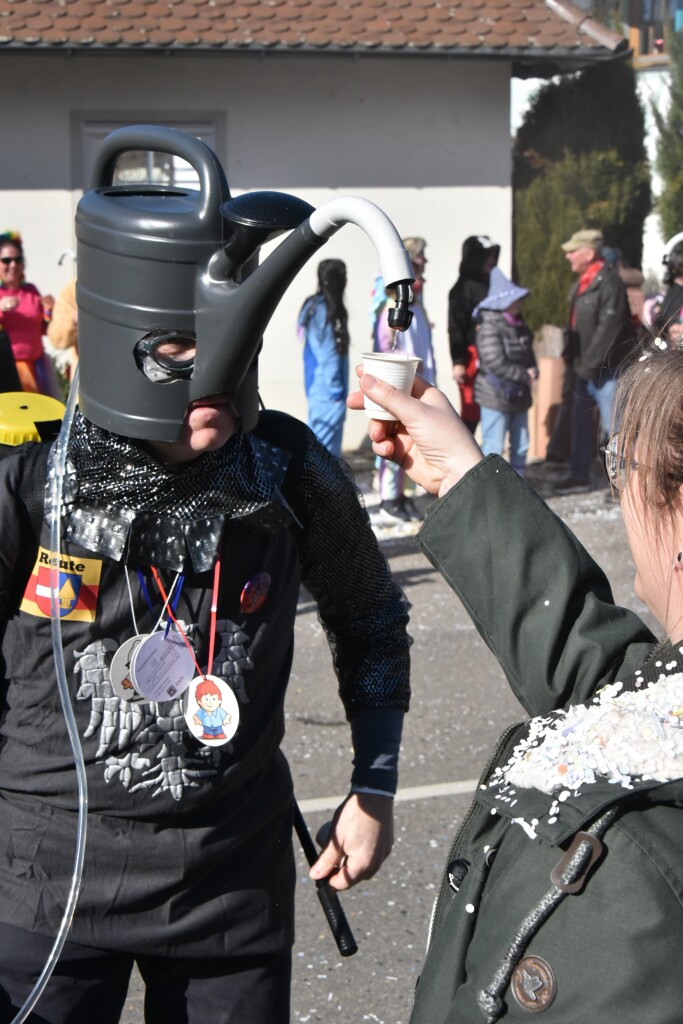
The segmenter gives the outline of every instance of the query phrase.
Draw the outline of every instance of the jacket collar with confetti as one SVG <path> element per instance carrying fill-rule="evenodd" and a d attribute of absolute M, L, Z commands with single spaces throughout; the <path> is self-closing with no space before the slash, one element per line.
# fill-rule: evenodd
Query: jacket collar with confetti
<path fill-rule="evenodd" d="M 641 670 L 601 688 L 589 703 L 573 705 L 536 718 L 504 734 L 492 773 L 480 784 L 477 800 L 518 825 L 532 838 L 538 835 L 547 842 L 559 844 L 606 809 L 631 797 L 683 805 L 683 644 L 660 643 Z"/>

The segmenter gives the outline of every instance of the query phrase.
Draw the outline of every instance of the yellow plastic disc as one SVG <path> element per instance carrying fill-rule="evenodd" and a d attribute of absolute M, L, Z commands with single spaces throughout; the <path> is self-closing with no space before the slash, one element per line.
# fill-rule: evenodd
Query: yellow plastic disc
<path fill-rule="evenodd" d="M 24 392 L 0 392 L 0 443 L 7 445 L 18 445 L 24 442 L 41 440 L 35 422 L 52 421 L 64 418 L 65 405 L 54 398 L 40 394 Z"/>

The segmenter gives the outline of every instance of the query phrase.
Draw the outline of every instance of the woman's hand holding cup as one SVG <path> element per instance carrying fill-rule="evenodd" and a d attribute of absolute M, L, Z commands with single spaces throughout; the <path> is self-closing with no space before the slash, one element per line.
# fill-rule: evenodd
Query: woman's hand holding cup
<path fill-rule="evenodd" d="M 394 386 L 364 372 L 362 363 L 356 370 L 359 377 L 360 391 L 352 393 L 346 401 L 350 409 L 363 409 L 365 396 L 392 415 L 394 419 L 389 421 L 370 419 L 368 430 L 374 453 L 395 462 L 403 468 L 414 482 L 423 487 L 430 493 L 441 496 L 460 480 L 462 476 L 483 459 L 483 454 L 469 431 L 444 395 L 421 378 L 416 376 L 410 395 L 403 393 Z"/>

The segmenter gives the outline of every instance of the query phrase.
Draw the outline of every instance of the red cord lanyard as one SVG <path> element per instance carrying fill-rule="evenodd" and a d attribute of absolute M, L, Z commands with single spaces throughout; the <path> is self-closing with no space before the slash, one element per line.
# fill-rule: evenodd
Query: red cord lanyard
<path fill-rule="evenodd" d="M 214 578 L 212 595 L 209 645 L 207 675 L 211 675 L 212 671 L 214 654 L 217 618 L 217 614 L 218 592 L 221 566 L 220 559 L 217 558 L 214 569 Z"/>
<path fill-rule="evenodd" d="M 192 654 L 199 676 L 204 679 L 212 674 L 215 642 L 218 596 L 220 573 L 220 559 L 217 559 L 214 570 L 214 578 L 212 594 L 210 626 L 209 651 L 207 673 L 203 673 L 196 659 L 194 650 L 178 621 L 173 610 L 168 602 L 162 582 L 155 567 L 151 565 L 151 571 L 164 603 L 167 607 L 168 613 L 187 647 Z"/>

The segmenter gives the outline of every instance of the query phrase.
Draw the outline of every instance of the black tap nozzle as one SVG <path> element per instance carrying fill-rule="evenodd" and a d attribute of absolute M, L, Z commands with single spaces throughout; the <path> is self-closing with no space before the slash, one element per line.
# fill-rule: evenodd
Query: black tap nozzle
<path fill-rule="evenodd" d="M 412 294 L 410 288 L 410 281 L 404 280 L 397 283 L 391 286 L 395 291 L 395 307 L 388 310 L 388 323 L 390 328 L 403 332 L 409 328 L 413 318 L 413 314 L 409 307 L 412 300 Z"/>

